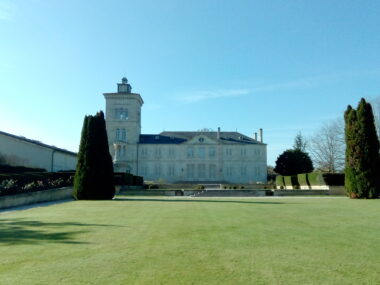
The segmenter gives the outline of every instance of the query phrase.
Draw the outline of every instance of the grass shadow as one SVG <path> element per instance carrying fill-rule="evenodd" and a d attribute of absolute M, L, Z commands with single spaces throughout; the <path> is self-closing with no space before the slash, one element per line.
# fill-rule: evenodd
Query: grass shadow
<path fill-rule="evenodd" d="M 86 244 L 87 242 L 76 240 L 76 236 L 82 233 L 89 232 L 89 230 L 82 230 L 84 229 L 69 231 L 62 231 L 56 232 L 53 230 L 57 228 L 61 229 L 67 227 L 102 227 L 106 226 L 109 227 L 115 225 L 93 224 L 89 224 L 73 222 L 45 222 L 22 219 L 0 219 L 0 244 L 12 245 L 23 244 L 61 243 L 70 244 Z"/>

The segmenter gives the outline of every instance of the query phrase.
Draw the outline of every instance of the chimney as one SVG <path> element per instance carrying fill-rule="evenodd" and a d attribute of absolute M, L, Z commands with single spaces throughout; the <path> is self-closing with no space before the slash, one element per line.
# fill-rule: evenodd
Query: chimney
<path fill-rule="evenodd" d="M 217 139 L 220 139 L 220 127 L 218 127 L 217 135 Z"/>
<path fill-rule="evenodd" d="M 263 129 L 261 128 L 259 129 L 260 135 L 260 142 L 263 143 Z"/>
<path fill-rule="evenodd" d="M 257 141 L 257 132 L 255 132 L 254 135 L 254 140 Z"/>

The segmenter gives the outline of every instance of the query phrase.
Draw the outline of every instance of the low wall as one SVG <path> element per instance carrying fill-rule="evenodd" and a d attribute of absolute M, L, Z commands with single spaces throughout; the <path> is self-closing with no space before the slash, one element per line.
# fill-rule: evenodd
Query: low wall
<path fill-rule="evenodd" d="M 123 190 L 118 193 L 122 195 L 135 196 L 183 196 L 206 197 L 252 197 L 275 196 L 305 196 L 328 195 L 346 195 L 344 187 L 335 187 L 328 190 L 322 190 L 324 189 L 316 190 L 274 190 L 274 191 L 265 189 L 255 190 L 250 189 L 238 190 L 175 190 L 169 189 L 165 190 L 155 189 L 147 190 L 149 189 L 141 190 Z"/>
<path fill-rule="evenodd" d="M 274 191 L 273 192 L 273 196 L 304 196 L 323 195 L 331 195 L 329 190 L 276 190 Z"/>
<path fill-rule="evenodd" d="M 68 199 L 72 197 L 73 187 L 62 187 L 64 188 L 59 188 L 40 191 L 32 192 L 21 194 L 4 196 L 0 197 L 0 209 L 10 208 L 11 207 L 22 206 L 36 203 L 54 201 Z"/>

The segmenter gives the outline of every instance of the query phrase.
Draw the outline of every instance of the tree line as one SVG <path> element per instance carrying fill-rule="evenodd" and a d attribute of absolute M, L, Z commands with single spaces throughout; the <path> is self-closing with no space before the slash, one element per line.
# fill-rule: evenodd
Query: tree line
<path fill-rule="evenodd" d="M 277 158 L 276 165 L 274 171 L 282 175 L 293 175 L 301 173 L 307 173 L 313 171 L 315 166 L 317 170 L 330 173 L 345 172 L 345 184 L 347 192 L 351 198 L 376 198 L 380 193 L 380 167 L 379 140 L 378 136 L 380 129 L 380 96 L 371 103 L 376 107 L 373 109 L 371 104 L 362 98 L 356 110 L 349 105 L 342 118 L 326 123 L 312 136 L 308 139 L 304 138 L 300 132 L 295 137 L 293 148 L 285 151 Z"/>

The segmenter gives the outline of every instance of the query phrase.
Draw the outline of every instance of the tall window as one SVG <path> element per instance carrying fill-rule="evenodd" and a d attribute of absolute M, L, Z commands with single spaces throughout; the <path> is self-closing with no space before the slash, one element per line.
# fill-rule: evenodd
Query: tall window
<path fill-rule="evenodd" d="M 175 149 L 172 147 L 170 147 L 169 150 L 169 156 L 170 158 L 174 158 L 175 156 Z"/>
<path fill-rule="evenodd" d="M 160 158 L 161 156 L 161 148 L 156 148 L 155 151 L 155 156 L 156 158 Z"/>
<path fill-rule="evenodd" d="M 210 147 L 209 150 L 209 156 L 210 158 L 214 158 L 216 154 L 216 150 L 215 147 Z"/>
<path fill-rule="evenodd" d="M 116 130 L 116 140 L 120 140 L 120 130 L 118 127 Z"/>
<path fill-rule="evenodd" d="M 209 167 L 209 174 L 210 178 L 216 178 L 216 165 L 214 164 L 210 164 Z"/>
<path fill-rule="evenodd" d="M 155 174 L 156 176 L 161 175 L 161 165 L 155 165 Z"/>
<path fill-rule="evenodd" d="M 226 175 L 229 176 L 233 176 L 233 167 L 229 166 L 227 167 L 226 168 Z"/>
<path fill-rule="evenodd" d="M 121 139 L 122 141 L 126 141 L 126 129 L 121 129 Z"/>
<path fill-rule="evenodd" d="M 203 147 L 199 147 L 198 152 L 199 159 L 200 158 L 205 158 L 205 148 Z"/>
<path fill-rule="evenodd" d="M 188 147 L 187 150 L 187 157 L 190 158 L 194 157 L 194 151 L 193 147 Z"/>
<path fill-rule="evenodd" d="M 171 176 L 175 176 L 175 169 L 174 165 L 168 165 L 168 175 Z"/>
<path fill-rule="evenodd" d="M 240 172 L 241 176 L 246 176 L 247 174 L 247 167 L 245 166 L 241 166 L 240 170 L 241 174 Z"/>
<path fill-rule="evenodd" d="M 194 164 L 187 164 L 186 170 L 187 174 L 187 178 L 194 178 Z"/>
<path fill-rule="evenodd" d="M 143 147 L 142 149 L 141 147 L 141 156 L 143 157 L 147 157 L 148 153 L 147 148 Z"/>
<path fill-rule="evenodd" d="M 198 164 L 198 178 L 204 178 L 206 175 L 205 171 L 206 172 L 205 164 Z"/>

